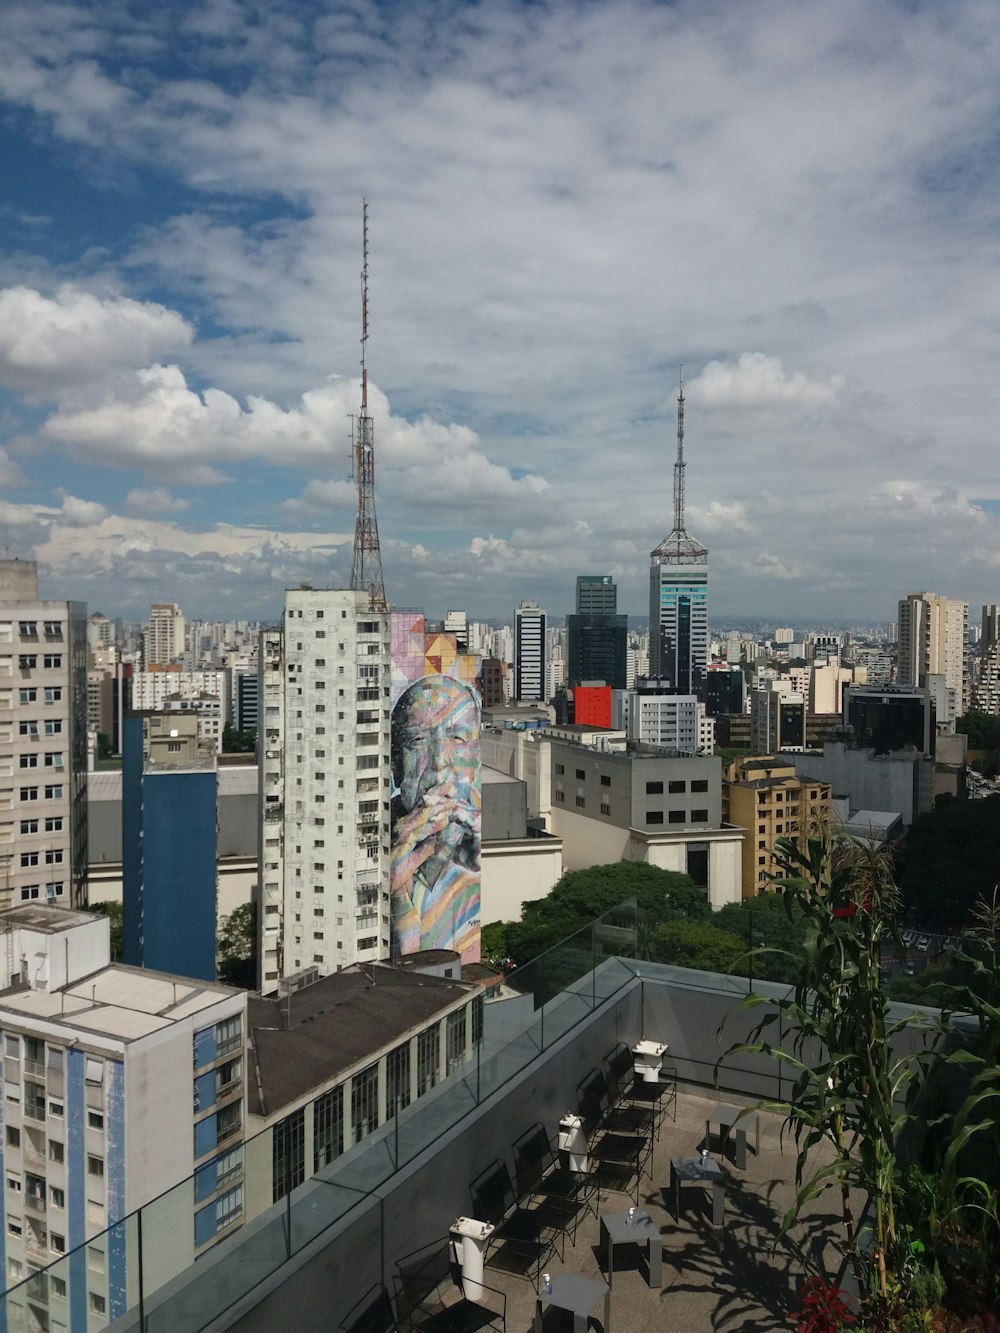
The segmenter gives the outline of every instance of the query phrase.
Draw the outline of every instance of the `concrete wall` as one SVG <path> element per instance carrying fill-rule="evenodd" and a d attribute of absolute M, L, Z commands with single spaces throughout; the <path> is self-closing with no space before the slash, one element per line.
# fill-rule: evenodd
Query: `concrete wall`
<path fill-rule="evenodd" d="M 553 805 L 551 813 L 551 830 L 563 840 L 563 862 L 565 871 L 611 863 L 624 859 L 629 845 L 629 829 L 572 812 L 563 806 Z"/>
<path fill-rule="evenodd" d="M 908 827 L 921 810 L 930 808 L 930 798 L 924 806 L 920 794 L 923 781 L 929 788 L 933 780 L 933 763 L 917 755 L 875 756 L 873 750 L 852 750 L 839 743 L 828 743 L 821 754 L 784 754 L 781 758 L 794 765 L 798 775 L 829 783 L 834 796 L 848 795 L 852 808 L 898 812 Z"/>
<path fill-rule="evenodd" d="M 526 785 L 521 781 L 485 768 L 482 773 L 482 817 L 481 834 L 483 842 L 505 839 L 524 839 L 527 833 L 527 796 Z"/>
<path fill-rule="evenodd" d="M 219 857 L 256 857 L 258 845 L 258 797 L 255 791 L 227 793 L 226 769 L 220 769 L 218 779 L 218 825 L 217 848 Z M 90 796 L 88 803 L 88 853 L 91 866 L 120 862 L 122 858 L 122 799 L 119 779 L 112 799 Z M 97 789 L 104 791 L 109 785 L 106 779 L 114 775 L 99 773 Z"/>
<path fill-rule="evenodd" d="M 520 919 L 522 903 L 545 897 L 563 874 L 563 845 L 561 839 L 551 836 L 519 840 L 483 843 L 481 862 L 481 917 L 483 924 Z"/>
<path fill-rule="evenodd" d="M 250 902 L 258 877 L 257 860 L 229 858 L 217 862 L 217 905 L 219 922 L 237 907 Z M 97 867 L 91 866 L 88 878 L 88 900 L 91 904 L 111 901 L 120 903 L 122 899 L 122 869 L 120 863 L 110 863 Z"/>

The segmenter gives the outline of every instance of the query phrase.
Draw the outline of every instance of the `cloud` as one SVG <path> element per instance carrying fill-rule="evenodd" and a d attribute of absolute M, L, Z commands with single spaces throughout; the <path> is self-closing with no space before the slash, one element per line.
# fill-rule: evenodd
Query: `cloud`
<path fill-rule="evenodd" d="M 823 381 L 811 379 L 801 372 L 787 372 L 780 359 L 760 352 L 743 352 L 735 364 L 713 360 L 707 364 L 699 377 L 691 382 L 687 392 L 692 401 L 708 409 L 777 407 L 797 409 L 808 412 L 833 405 L 844 388 L 845 381 L 843 375 L 834 375 Z"/>
<path fill-rule="evenodd" d="M 60 519 L 66 526 L 74 528 L 86 528 L 93 527 L 103 522 L 108 516 L 109 510 L 100 503 L 79 498 L 59 489 L 56 493 L 62 504 Z"/>
<path fill-rule="evenodd" d="M 42 397 L 55 397 L 70 387 L 84 385 L 116 367 L 142 366 L 160 352 L 187 345 L 193 337 L 193 327 L 177 312 L 157 304 L 136 301 L 122 296 L 101 297 L 68 283 L 60 286 L 51 298 L 24 285 L 0 290 L 0 384 Z"/>
<path fill-rule="evenodd" d="M 133 512 L 147 515 L 177 513 L 190 509 L 190 502 L 182 498 L 173 496 L 166 488 L 160 487 L 151 488 L 134 488 L 125 497 L 125 506 Z"/>
<path fill-rule="evenodd" d="M 323 481 L 314 479 L 307 483 L 298 497 L 283 502 L 281 506 L 283 512 L 290 516 L 317 516 L 328 513 L 332 509 L 352 508 L 357 502 L 357 484 L 348 481 L 332 480 Z"/>

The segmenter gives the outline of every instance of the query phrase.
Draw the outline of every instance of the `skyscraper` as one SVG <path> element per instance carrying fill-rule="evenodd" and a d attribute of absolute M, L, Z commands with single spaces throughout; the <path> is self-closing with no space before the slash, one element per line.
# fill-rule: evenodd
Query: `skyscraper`
<path fill-rule="evenodd" d="M 86 606 L 77 602 L 39 600 L 35 561 L 0 560 L 0 704 L 8 720 L 0 739 L 0 808 L 7 812 L 0 821 L 0 907 L 38 900 L 61 906 L 80 906 L 85 900 L 87 860 L 87 806 L 86 797 L 87 739 Z"/>
<path fill-rule="evenodd" d="M 616 614 L 617 588 L 610 575 L 580 575 L 576 581 L 576 613 L 567 617 L 567 636 L 568 658 L 567 684 L 576 686 L 585 681 L 601 682 L 618 689 L 625 689 L 627 672 L 627 616 Z"/>
<path fill-rule="evenodd" d="M 926 684 L 928 675 L 944 676 L 947 688 L 955 692 L 955 706 L 959 713 L 964 712 L 968 697 L 967 672 L 967 628 L 968 604 L 933 593 L 921 592 L 908 595 L 898 603 L 898 651 L 897 680 L 899 684 L 917 686 Z"/>
<path fill-rule="evenodd" d="M 650 674 L 664 680 L 681 693 L 697 693 L 706 667 L 708 646 L 707 621 L 708 551 L 685 528 L 684 396 L 681 376 L 677 415 L 677 454 L 674 466 L 674 519 L 672 531 L 650 554 Z"/>
<path fill-rule="evenodd" d="M 351 963 L 389 956 L 390 943 L 389 870 L 390 734 L 390 634 L 388 613 L 372 608 L 369 588 L 354 590 L 304 588 L 286 591 L 284 627 L 262 634 L 260 711 L 261 743 L 262 858 L 260 932 L 262 989 L 273 992 L 282 976 L 315 967 L 323 976 Z"/>
<path fill-rule="evenodd" d="M 532 601 L 523 601 L 515 612 L 515 698 L 520 701 L 544 701 L 546 692 L 546 612 Z"/>
<path fill-rule="evenodd" d="M 150 608 L 150 613 L 143 635 L 143 666 L 148 671 L 153 665 L 166 666 L 182 658 L 185 650 L 185 621 L 178 604 L 153 604 Z"/>

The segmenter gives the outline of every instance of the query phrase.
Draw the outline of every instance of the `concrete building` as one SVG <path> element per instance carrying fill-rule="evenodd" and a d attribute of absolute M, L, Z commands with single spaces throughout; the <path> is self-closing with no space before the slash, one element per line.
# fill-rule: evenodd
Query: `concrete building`
<path fill-rule="evenodd" d="M 259 726 L 259 695 L 260 683 L 258 669 L 234 672 L 234 695 L 233 724 L 239 731 L 256 730 Z"/>
<path fill-rule="evenodd" d="M 153 604 L 150 608 L 150 615 L 143 632 L 143 667 L 147 672 L 154 666 L 163 667 L 181 660 L 185 654 L 185 621 L 178 604 Z"/>
<path fill-rule="evenodd" d="M 45 1283 L 27 1284 L 5 1305 L 8 1329 L 103 1328 L 135 1304 L 139 1272 L 115 1223 L 157 1198 L 156 1240 L 143 1254 L 150 1279 L 164 1281 L 239 1226 L 243 1218 L 243 1165 L 245 992 L 108 963 L 108 919 L 76 911 L 25 905 L 0 914 L 0 928 L 8 946 L 0 955 L 5 989 L 0 998 L 0 1024 L 6 1092 L 0 1162 L 4 1184 L 4 1223 L 0 1253 L 8 1285 L 68 1255 Z"/>
<path fill-rule="evenodd" d="M 222 725 L 229 720 L 228 706 L 229 688 L 226 670 L 217 668 L 201 668 L 187 671 L 179 666 L 163 666 L 133 673 L 131 680 L 131 706 L 138 711 L 156 711 L 162 709 L 168 699 L 175 696 L 182 699 L 196 700 L 206 696 L 218 699 L 222 705 Z"/>
<path fill-rule="evenodd" d="M 740 858 L 741 830 L 723 826 L 721 800 L 721 760 L 710 757 L 669 757 L 632 750 L 618 753 L 599 750 L 572 740 L 551 739 L 551 829 L 562 839 L 564 867 L 568 870 L 623 860 L 636 860 L 687 873 L 705 890 L 711 904 L 717 907 L 740 898 Z"/>
<path fill-rule="evenodd" d="M 198 722 L 194 716 L 163 714 L 128 716 L 125 721 L 122 818 L 124 962 L 214 983 L 216 976 L 217 898 L 217 791 L 215 750 L 206 753 L 199 743 Z"/>
<path fill-rule="evenodd" d="M 849 686 L 844 690 L 843 709 L 844 723 L 854 746 L 861 749 L 871 749 L 877 754 L 886 754 L 912 747 L 920 754 L 934 755 L 938 733 L 936 697 L 926 688 L 899 685 L 889 687 Z"/>
<path fill-rule="evenodd" d="M 371 610 L 368 592 L 304 588 L 286 592 L 283 629 L 264 631 L 260 652 L 263 737 L 259 749 L 261 764 L 261 986 L 266 993 L 275 990 L 281 978 L 311 967 L 326 975 L 352 963 L 388 956 L 390 945 L 389 872 L 390 844 L 390 629 L 388 615 Z"/>
<path fill-rule="evenodd" d="M 579 575 L 576 581 L 576 602 L 574 614 L 567 617 L 567 652 L 568 662 L 567 683 L 573 687 L 585 681 L 603 682 L 617 689 L 626 688 L 628 643 L 627 616 L 617 614 L 617 588 L 610 575 Z"/>
<path fill-rule="evenodd" d="M 0 906 L 37 901 L 67 906 L 83 904 L 87 861 L 86 799 L 87 745 L 86 607 L 80 602 L 39 600 L 36 562 L 4 559 L 0 564 L 0 872 Z"/>
<path fill-rule="evenodd" d="M 528 702 L 546 700 L 547 666 L 546 612 L 533 602 L 525 601 L 515 611 L 514 654 L 515 700 Z"/>
<path fill-rule="evenodd" d="M 455 635 L 457 640 L 468 650 L 469 646 L 469 628 L 467 612 L 463 610 L 448 610 L 443 623 L 443 632 Z"/>
<path fill-rule="evenodd" d="M 800 837 L 816 826 L 829 826 L 831 811 L 831 787 L 827 782 L 799 777 L 794 766 L 783 756 L 738 757 L 728 768 L 723 786 L 723 820 L 747 830 L 742 847 L 742 893 L 744 898 L 752 897 L 768 884 L 768 875 L 777 869 L 772 849 L 778 837 Z"/>
<path fill-rule="evenodd" d="M 614 692 L 612 726 L 625 728 L 629 742 L 655 747 L 682 755 L 712 754 L 715 747 L 715 722 L 706 713 L 705 705 L 694 695 L 681 695 L 660 686 L 659 682 L 647 679 L 637 681 L 635 690 Z"/>
<path fill-rule="evenodd" d="M 939 675 L 944 677 L 949 688 L 955 691 L 956 705 L 960 713 L 966 712 L 969 694 L 967 667 L 967 636 L 968 604 L 928 592 L 908 594 L 898 605 L 898 631 L 899 635 L 897 677 L 899 685 L 924 686 L 927 675 Z"/>
<path fill-rule="evenodd" d="M 355 965 L 281 996 L 248 1000 L 249 1048 L 257 1078 L 248 1094 L 247 1141 L 247 1219 L 263 1212 L 431 1091 L 472 1058 L 483 1032 L 483 987 L 463 981 L 459 955 L 445 950 L 411 955 L 396 965 Z"/>

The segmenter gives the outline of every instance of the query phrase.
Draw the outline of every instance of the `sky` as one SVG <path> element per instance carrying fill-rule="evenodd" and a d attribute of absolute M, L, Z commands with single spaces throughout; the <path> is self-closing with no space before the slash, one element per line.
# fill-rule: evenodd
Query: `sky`
<path fill-rule="evenodd" d="M 0 100 L 0 547 L 39 561 L 43 595 L 80 598 L 104 614 L 142 617 L 151 601 L 177 601 L 189 617 L 277 619 L 286 585 L 347 586 L 356 500 L 350 455 L 351 416 L 359 411 L 362 198 L 369 202 L 369 405 L 375 428 L 377 508 L 387 595 L 395 605 L 505 619 L 528 597 L 558 616 L 571 610 L 577 573 L 613 573 L 622 611 L 646 613 L 649 551 L 670 531 L 678 374 L 686 379 L 687 528 L 710 549 L 710 619 L 892 621 L 899 597 L 925 588 L 977 604 L 1000 601 L 1000 81 L 1000 33 L 995 0 L 745 0 L 348 3 L 7 0 Z"/>

